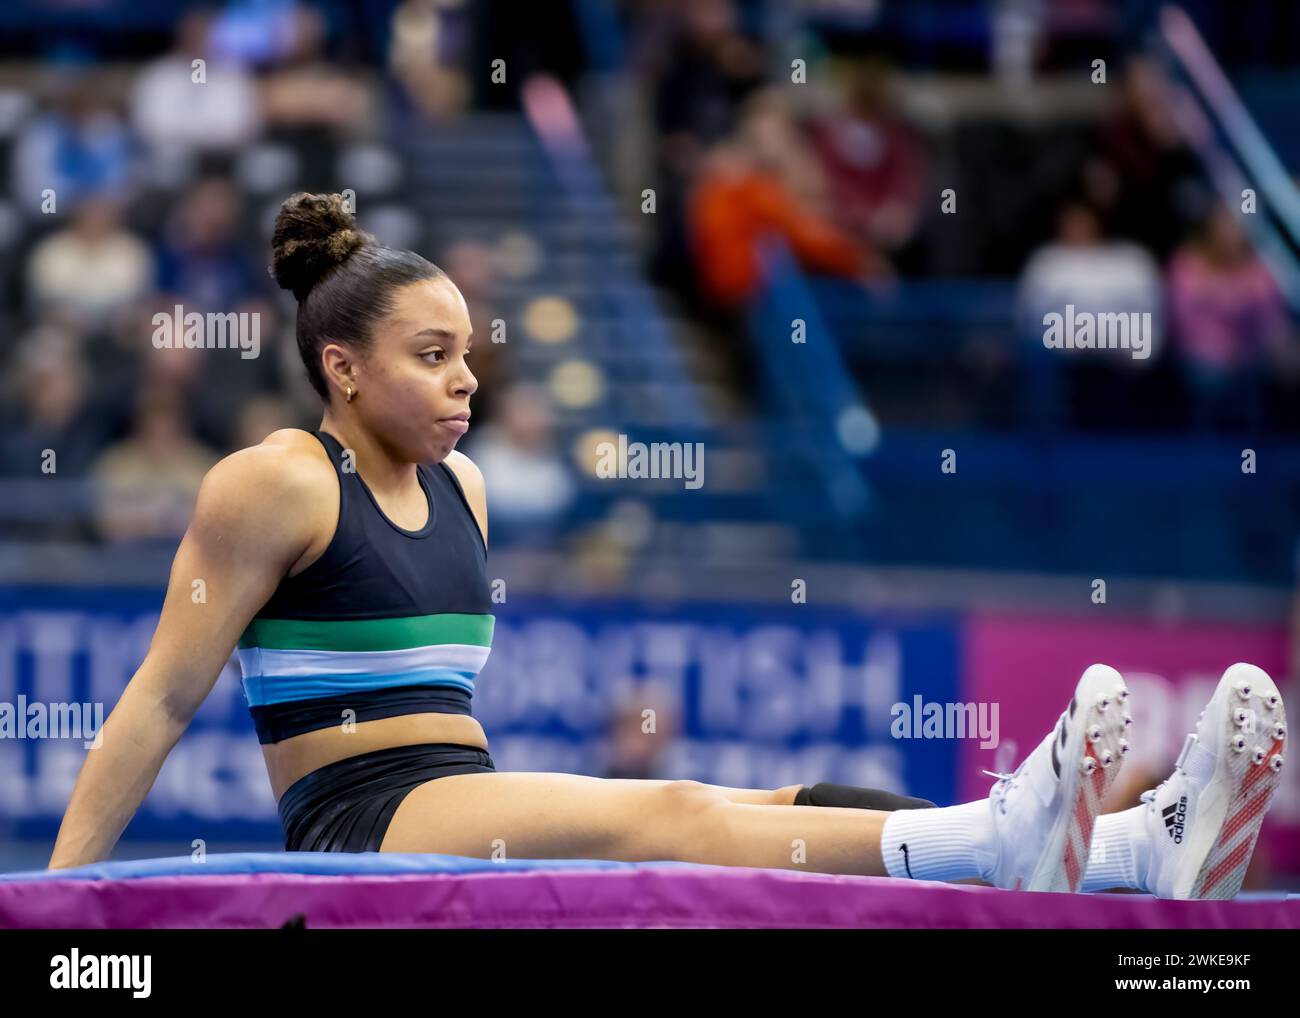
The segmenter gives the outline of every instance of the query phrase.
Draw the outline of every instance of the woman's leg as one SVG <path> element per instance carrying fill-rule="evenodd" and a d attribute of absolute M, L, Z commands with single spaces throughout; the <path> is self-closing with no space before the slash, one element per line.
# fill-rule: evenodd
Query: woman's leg
<path fill-rule="evenodd" d="M 598 858 L 628 861 L 664 860 L 941 880 L 981 877 L 1001 887 L 1035 890 L 1077 890 L 1089 870 L 1088 889 L 1128 886 L 1173 898 L 1232 898 L 1239 888 L 1284 764 L 1285 710 L 1272 678 L 1253 665 L 1235 664 L 1226 671 L 1170 777 L 1150 794 L 1145 805 L 1103 818 L 1093 839 L 1094 818 L 1128 748 L 1127 690 L 1118 671 L 1098 664 L 1086 669 L 1058 723 L 1013 774 L 1000 777 L 988 799 L 942 809 L 904 809 L 889 813 L 866 809 L 780 805 L 796 787 L 772 791 L 721 788 L 690 781 L 643 781 L 558 774 L 500 773 L 458 775 L 426 782 L 404 798 L 382 842 L 384 851 L 440 853 L 489 858 Z"/>
<path fill-rule="evenodd" d="M 592 858 L 631 861 L 664 860 L 872 875 L 886 874 L 880 855 L 880 830 L 889 813 L 849 808 L 797 807 L 775 803 L 775 796 L 792 802 L 796 787 L 771 791 L 718 788 L 693 781 L 606 779 L 567 774 L 518 772 L 456 775 L 428 781 L 407 795 L 389 825 L 382 851 L 439 853 L 485 858 Z M 766 805 L 749 801 L 768 797 Z"/>
<path fill-rule="evenodd" d="M 903 795 L 885 790 L 825 782 L 820 782 L 811 786 L 801 785 L 785 786 L 774 790 L 744 789 L 709 785 L 732 802 L 756 805 L 790 805 L 866 809 L 886 812 L 936 807 L 935 803 L 921 798 Z"/>
<path fill-rule="evenodd" d="M 787 786 L 773 790 L 757 789 L 744 789 L 707 785 L 721 794 L 731 802 L 755 805 L 793 805 L 801 787 L 797 785 Z"/>
<path fill-rule="evenodd" d="M 488 858 L 593 858 L 632 861 L 664 860 L 941 880 L 981 877 L 1000 886 L 1050 890 L 1076 890 L 1088 857 L 1093 821 L 1102 796 L 1118 770 L 1127 720 L 1122 676 L 1109 667 L 1094 665 L 1082 675 L 1067 711 L 1016 772 L 997 782 L 989 799 L 943 809 L 909 809 L 890 813 L 867 809 L 758 804 L 729 797 L 724 790 L 692 781 L 647 781 L 536 773 L 485 773 L 449 776 L 424 783 L 403 799 L 387 830 L 381 850 L 449 854 Z M 753 790 L 731 790 L 733 797 L 752 798 Z"/>

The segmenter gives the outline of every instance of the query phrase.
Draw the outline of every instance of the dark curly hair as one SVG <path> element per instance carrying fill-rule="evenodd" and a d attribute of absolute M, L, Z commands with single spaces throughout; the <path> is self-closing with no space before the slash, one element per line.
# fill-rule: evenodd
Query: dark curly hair
<path fill-rule="evenodd" d="M 321 366 L 320 351 L 326 342 L 339 341 L 363 351 L 371 344 L 371 327 L 392 310 L 394 290 L 416 281 L 446 277 L 443 271 L 414 252 L 391 249 L 378 244 L 374 237 L 357 229 L 353 215 L 345 207 L 342 195 L 300 192 L 289 197 L 282 205 L 273 230 L 271 275 L 280 287 L 292 292 L 298 303 L 296 332 L 297 344 L 311 384 L 324 401 L 329 402 L 329 389 Z"/>

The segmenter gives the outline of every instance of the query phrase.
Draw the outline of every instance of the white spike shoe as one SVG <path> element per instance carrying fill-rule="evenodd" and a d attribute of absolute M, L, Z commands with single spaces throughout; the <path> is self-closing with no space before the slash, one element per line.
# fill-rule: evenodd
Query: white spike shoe
<path fill-rule="evenodd" d="M 1107 665 L 1093 664 L 1081 676 L 1070 704 L 1053 730 L 1011 775 L 991 775 L 999 778 L 988 796 L 997 838 L 997 862 L 985 878 L 997 886 L 1008 889 L 1073 892 L 1080 887 L 1089 855 L 1093 826 L 1103 796 L 1117 776 L 1128 747 L 1127 735 L 1132 721 L 1125 706 L 1129 693 L 1119 672 Z"/>
<path fill-rule="evenodd" d="M 1273 794 L 1280 783 L 1286 736 L 1285 710 L 1275 684 L 1263 669 L 1240 662 L 1226 669 L 1193 734 L 1189 734 L 1171 777 L 1141 797 L 1148 803 L 1147 828 L 1151 849 L 1146 886 L 1156 896 L 1181 899 L 1231 899 L 1238 894 Z"/>

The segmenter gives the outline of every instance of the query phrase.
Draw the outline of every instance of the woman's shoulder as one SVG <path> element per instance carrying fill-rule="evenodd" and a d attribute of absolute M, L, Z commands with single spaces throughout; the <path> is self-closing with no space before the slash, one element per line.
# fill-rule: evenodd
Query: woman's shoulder
<path fill-rule="evenodd" d="M 305 512 L 337 500 L 337 481 L 334 468 L 322 444 L 310 433 L 297 429 L 283 429 L 272 433 L 260 443 L 227 455 L 208 471 L 200 491 L 199 508 L 216 512 L 266 509 L 279 514 Z"/>
<path fill-rule="evenodd" d="M 471 487 L 479 491 L 484 488 L 484 481 L 482 473 L 477 465 L 465 454 L 457 450 L 451 450 L 443 462 L 454 474 L 464 490 L 468 494 Z"/>
<path fill-rule="evenodd" d="M 486 542 L 487 524 L 487 507 L 485 482 L 479 467 L 466 455 L 453 449 L 442 462 L 452 472 L 458 482 Z"/>

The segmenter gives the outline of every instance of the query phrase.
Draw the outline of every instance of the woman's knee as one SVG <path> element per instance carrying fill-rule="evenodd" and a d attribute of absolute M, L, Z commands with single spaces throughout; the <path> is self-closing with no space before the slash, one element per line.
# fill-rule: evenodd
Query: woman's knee
<path fill-rule="evenodd" d="M 707 809 L 716 804 L 729 802 L 728 798 L 719 788 L 691 779 L 679 779 L 664 782 L 660 789 L 664 804 L 671 810 L 689 813 Z"/>
<path fill-rule="evenodd" d="M 717 788 L 694 780 L 685 779 L 666 782 L 659 790 L 655 828 L 664 834 L 661 852 L 668 858 L 692 860 L 726 838 L 728 812 L 734 804 Z"/>

